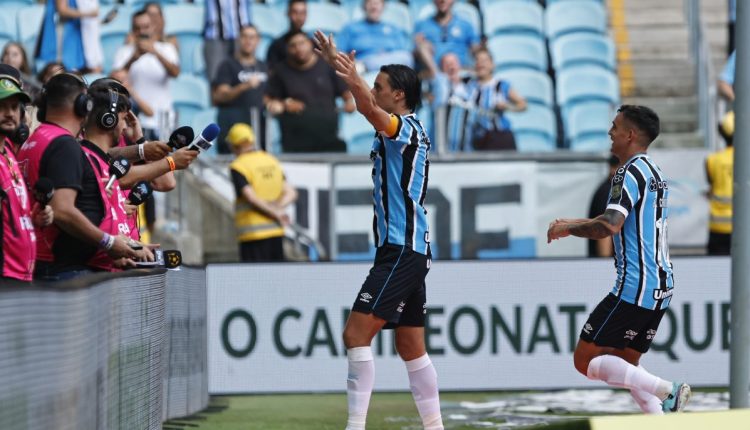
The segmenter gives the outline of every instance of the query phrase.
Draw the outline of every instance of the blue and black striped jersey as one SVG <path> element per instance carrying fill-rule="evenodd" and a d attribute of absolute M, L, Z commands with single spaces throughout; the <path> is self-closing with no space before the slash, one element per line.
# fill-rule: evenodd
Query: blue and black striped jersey
<path fill-rule="evenodd" d="M 617 272 L 617 280 L 612 292 L 623 300 L 648 309 L 664 309 L 668 307 L 673 291 L 674 281 L 667 240 L 668 196 L 669 192 L 667 182 L 662 172 L 646 154 L 637 154 L 618 169 L 613 177 L 607 209 L 617 210 L 625 216 L 625 222 L 620 232 L 614 236 L 614 249 Z"/>
<path fill-rule="evenodd" d="M 427 190 L 428 181 L 430 140 L 422 124 L 414 114 L 394 117 L 398 122 L 394 135 L 387 136 L 382 132 L 376 133 L 370 157 L 373 162 L 372 178 L 374 185 L 373 195 L 374 205 L 374 213 L 373 227 L 376 246 L 381 247 L 387 243 L 405 246 L 425 256 L 429 251 L 429 230 L 426 211 L 423 205 Z"/>

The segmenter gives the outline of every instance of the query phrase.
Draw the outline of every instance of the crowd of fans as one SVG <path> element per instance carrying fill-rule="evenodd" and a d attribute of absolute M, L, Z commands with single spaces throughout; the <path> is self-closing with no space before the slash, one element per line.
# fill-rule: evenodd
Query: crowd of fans
<path fill-rule="evenodd" d="M 260 35 L 252 17 L 253 6 L 246 0 L 233 2 L 206 2 L 203 50 L 212 104 L 217 107 L 220 135 L 217 144 L 219 153 L 230 153 L 230 146 L 226 141 L 227 130 L 235 123 L 249 123 L 264 128 L 267 113 L 276 116 L 280 123 L 282 152 L 346 152 L 346 143 L 339 139 L 338 112 L 353 112 L 353 100 L 331 68 L 318 60 L 309 35 L 301 31 L 307 19 L 306 0 L 292 0 L 287 3 L 288 30 L 271 42 L 266 55 L 257 55 Z M 449 147 L 454 150 L 514 148 L 509 121 L 502 115 L 507 109 L 524 110 L 524 99 L 512 90 L 511 83 L 493 78 L 494 67 L 490 67 L 484 77 L 478 78 L 474 55 L 489 56 L 472 24 L 452 12 L 454 0 L 435 0 L 436 15 L 416 23 L 413 35 L 382 21 L 385 0 L 363 0 L 364 18 L 347 24 L 335 37 L 341 50 L 355 51 L 361 73 L 376 73 L 384 64 L 403 64 L 417 67 L 422 72 L 425 103 L 432 107 L 451 106 L 454 127 L 449 139 Z M 114 56 L 111 75 L 123 83 L 131 93 L 133 105 L 148 138 L 158 138 L 161 129 L 175 127 L 169 81 L 180 74 L 178 39 L 165 33 L 165 17 L 158 2 L 150 2 L 132 15 L 130 33 Z M 48 0 L 34 59 L 40 72 L 33 77 L 28 57 L 20 43 L 8 43 L 1 60 L 21 70 L 25 87 L 33 97 L 52 74 L 64 70 L 81 74 L 103 72 L 99 25 L 112 19 L 114 9 L 104 16 L 110 6 L 100 5 L 98 0 Z M 260 146 L 265 148 L 265 129 L 258 132 Z M 485 144 L 503 140 L 503 145 Z"/>

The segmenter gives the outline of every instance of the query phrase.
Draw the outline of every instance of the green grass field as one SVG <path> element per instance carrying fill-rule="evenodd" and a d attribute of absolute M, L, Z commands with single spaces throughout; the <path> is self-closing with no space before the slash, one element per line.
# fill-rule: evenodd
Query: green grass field
<path fill-rule="evenodd" d="M 186 418 L 169 421 L 163 425 L 163 430 L 339 430 L 345 427 L 347 411 L 346 394 L 308 394 L 306 395 L 260 395 L 212 397 L 209 408 L 199 414 Z M 421 429 L 421 423 L 410 393 L 379 393 L 375 392 L 371 400 L 367 426 L 368 430 L 412 430 Z M 507 393 L 484 393 L 441 393 L 441 403 L 444 405 L 463 401 L 482 402 L 507 396 Z M 469 426 L 461 424 L 460 420 L 448 420 L 450 413 L 450 408 L 443 411 L 447 429 L 456 430 L 487 428 L 490 426 Z M 584 424 L 567 422 L 562 427 L 545 425 L 545 429 L 585 430 L 589 427 Z M 498 423 L 503 422 L 502 418 L 489 418 L 491 422 Z"/>

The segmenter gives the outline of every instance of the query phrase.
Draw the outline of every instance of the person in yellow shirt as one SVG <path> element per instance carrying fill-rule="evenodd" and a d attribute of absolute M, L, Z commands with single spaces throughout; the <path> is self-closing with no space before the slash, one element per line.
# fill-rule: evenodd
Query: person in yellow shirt
<path fill-rule="evenodd" d="M 719 125 L 719 132 L 726 141 L 727 147 L 710 155 L 706 159 L 706 173 L 709 186 L 708 196 L 710 201 L 709 239 L 707 249 L 708 255 L 729 255 L 731 246 L 732 220 L 733 174 L 733 162 L 734 158 L 733 137 L 735 125 L 734 118 L 734 112 L 730 111 L 722 119 Z"/>
<path fill-rule="evenodd" d="M 284 260 L 282 242 L 284 234 L 284 227 L 291 222 L 285 209 L 297 199 L 297 191 L 287 183 L 280 163 L 274 156 L 256 148 L 255 136 L 251 127 L 243 123 L 237 123 L 230 128 L 226 140 L 231 146 L 236 158 L 230 165 L 230 175 L 236 191 L 235 214 L 235 224 L 237 229 L 240 254 L 242 262 L 267 262 Z"/>

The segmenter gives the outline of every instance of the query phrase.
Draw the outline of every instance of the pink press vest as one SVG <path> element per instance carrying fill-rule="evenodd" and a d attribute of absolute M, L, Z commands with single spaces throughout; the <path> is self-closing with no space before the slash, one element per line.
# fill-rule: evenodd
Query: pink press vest
<path fill-rule="evenodd" d="M 127 237 L 131 236 L 130 228 L 128 224 L 128 218 L 123 207 L 126 200 L 117 180 L 111 188 L 111 196 L 108 196 L 105 187 L 109 177 L 109 166 L 107 162 L 99 157 L 95 152 L 83 145 L 82 148 L 92 166 L 94 173 L 97 178 L 102 199 L 104 206 L 104 216 L 99 226 L 101 230 L 112 235 L 122 235 Z M 94 256 L 86 263 L 89 266 L 112 272 L 121 270 L 114 267 L 112 258 L 103 250 L 98 250 Z"/>
<path fill-rule="evenodd" d="M 70 134 L 67 130 L 54 124 L 48 123 L 42 123 L 34 132 L 24 144 L 18 152 L 18 158 L 23 176 L 30 191 L 39 178 L 39 169 L 42 156 L 51 142 L 58 137 Z M 36 227 L 36 235 L 41 239 L 37 241 L 37 254 L 36 258 L 41 261 L 52 262 L 54 259 L 52 251 L 52 245 L 60 232 L 54 224 L 43 228 Z M 33 198 L 33 193 L 30 193 Z"/>
<path fill-rule="evenodd" d="M 128 225 L 131 231 L 130 236 L 133 240 L 140 241 L 140 233 L 138 225 L 138 212 L 136 209 L 136 212 L 126 218 L 128 218 Z M 119 147 L 126 147 L 127 145 L 124 135 L 120 137 L 116 146 Z M 128 200 L 131 190 L 122 190 L 124 196 Z"/>
<path fill-rule="evenodd" d="M 36 238 L 31 216 L 31 205 L 29 200 L 28 191 L 17 162 L 12 152 L 10 144 L 6 139 L 5 148 L 5 156 L 9 159 L 6 161 L 0 154 L 0 185 L 2 189 L 2 276 L 25 281 L 32 281 L 36 252 Z"/>

